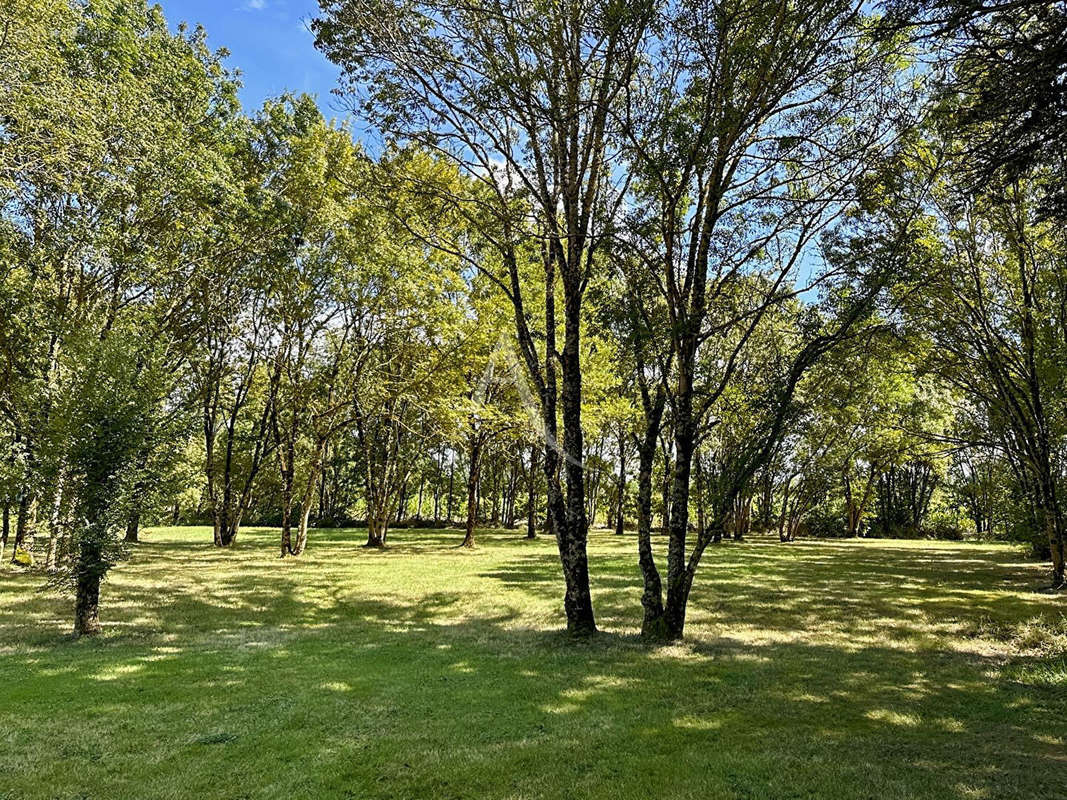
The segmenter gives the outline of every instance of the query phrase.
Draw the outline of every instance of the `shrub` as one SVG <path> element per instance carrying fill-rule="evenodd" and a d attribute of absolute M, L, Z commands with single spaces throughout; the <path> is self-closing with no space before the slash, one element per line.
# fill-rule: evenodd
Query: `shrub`
<path fill-rule="evenodd" d="M 928 538 L 940 540 L 953 541 L 962 541 L 964 538 L 964 532 L 954 519 L 946 515 L 937 515 L 929 521 L 923 530 L 924 535 Z"/>

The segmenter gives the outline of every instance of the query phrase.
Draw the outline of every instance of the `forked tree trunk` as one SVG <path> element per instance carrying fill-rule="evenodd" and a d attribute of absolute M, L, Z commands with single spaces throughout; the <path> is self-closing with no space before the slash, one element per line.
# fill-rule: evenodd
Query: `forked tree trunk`
<path fill-rule="evenodd" d="M 216 508 L 213 518 L 214 524 L 214 542 L 217 547 L 232 547 L 236 541 L 240 526 L 239 516 L 235 513 L 228 513 L 226 508 Z"/>
<path fill-rule="evenodd" d="M 661 638 L 670 641 L 682 638 L 687 604 L 692 578 L 687 566 L 686 542 L 688 527 L 691 470 L 696 437 L 696 422 L 693 417 L 692 404 L 693 395 L 688 372 L 684 369 L 685 359 L 680 359 L 679 374 L 674 403 L 674 466 L 671 483 L 671 502 L 669 517 L 668 564 L 663 624 L 659 631 Z M 718 531 L 722 525 L 722 514 L 717 514 L 713 523 Z"/>
<path fill-rule="evenodd" d="M 235 544 L 238 531 L 237 525 L 229 525 L 221 530 L 220 541 L 220 547 L 231 547 Z"/>
<path fill-rule="evenodd" d="M 321 466 L 321 461 L 317 458 L 313 465 L 312 470 L 305 484 L 303 494 L 300 501 L 300 515 L 296 540 L 289 549 L 289 554 L 293 556 L 300 556 L 306 548 L 308 536 L 309 518 L 315 499 L 315 487 L 319 482 Z M 282 556 L 285 557 L 284 542 L 283 538 L 283 549 Z M 324 451 L 320 450 L 320 455 Z"/>
<path fill-rule="evenodd" d="M 379 512 L 373 513 L 368 512 L 368 538 L 364 547 L 371 548 L 381 548 L 385 546 L 387 535 L 387 530 L 388 524 L 384 514 Z"/>
<path fill-rule="evenodd" d="M 734 504 L 734 512 L 732 516 L 733 539 L 741 542 L 750 531 L 751 509 L 751 495 L 745 495 L 737 499 Z"/>

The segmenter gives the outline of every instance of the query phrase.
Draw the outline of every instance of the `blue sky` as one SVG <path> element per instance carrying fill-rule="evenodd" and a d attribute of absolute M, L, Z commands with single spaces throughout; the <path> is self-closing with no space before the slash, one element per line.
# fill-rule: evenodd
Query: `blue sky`
<path fill-rule="evenodd" d="M 315 94 L 325 116 L 343 118 L 347 115 L 330 92 L 337 84 L 338 70 L 315 49 L 307 25 L 319 8 L 314 0 L 158 0 L 171 27 L 184 20 L 192 26 L 199 22 L 207 29 L 209 45 L 214 49 L 224 47 L 231 52 L 226 64 L 241 71 L 241 101 L 246 111 L 254 111 L 267 98 L 288 90 Z"/>

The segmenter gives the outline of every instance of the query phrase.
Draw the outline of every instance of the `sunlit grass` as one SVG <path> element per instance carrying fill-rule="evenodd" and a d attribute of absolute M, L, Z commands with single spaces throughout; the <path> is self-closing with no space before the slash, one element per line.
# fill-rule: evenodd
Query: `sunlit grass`
<path fill-rule="evenodd" d="M 70 638 L 70 601 L 38 590 L 42 578 L 0 567 L 0 798 L 308 797 L 397 798 L 683 797 L 702 798 L 1067 798 L 1067 625 L 1064 596 L 1043 593 L 1044 569 L 1006 546 L 910 542 L 803 542 L 785 546 L 764 538 L 709 550 L 698 576 L 685 643 L 652 649 L 639 641 L 640 591 L 633 538 L 594 533 L 590 558 L 601 634 L 592 643 L 572 644 L 560 633 L 562 581 L 553 541 L 528 542 L 517 532 L 483 533 L 475 550 L 457 549 L 457 532 L 398 531 L 384 552 L 362 550 L 361 531 L 313 531 L 309 552 L 299 560 L 278 560 L 272 531 L 244 531 L 236 551 L 217 551 L 206 528 L 154 530 L 104 586 L 104 635 L 92 642 Z"/>

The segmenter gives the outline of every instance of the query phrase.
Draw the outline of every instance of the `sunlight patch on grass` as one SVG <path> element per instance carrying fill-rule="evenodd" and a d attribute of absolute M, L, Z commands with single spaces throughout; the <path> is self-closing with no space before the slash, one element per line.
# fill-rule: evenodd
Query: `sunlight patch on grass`
<path fill-rule="evenodd" d="M 1063 738 L 1043 734 L 1039 734 L 1034 737 L 1035 741 L 1041 742 L 1041 743 L 1053 746 L 1064 746 L 1065 742 Z"/>
<path fill-rule="evenodd" d="M 722 728 L 722 720 L 695 717 L 690 715 L 686 715 L 673 720 L 673 725 L 678 728 L 703 731 L 714 730 L 718 730 Z"/>
<path fill-rule="evenodd" d="M 135 673 L 140 672 L 146 667 L 141 663 L 129 663 L 127 664 L 119 664 L 111 666 L 105 670 L 93 674 L 93 679 L 100 681 L 113 681 L 123 679 Z"/>
<path fill-rule="evenodd" d="M 813 703 L 818 704 L 828 703 L 832 702 L 828 697 L 816 695 L 806 692 L 794 692 L 787 695 L 787 699 L 793 702 Z"/>
<path fill-rule="evenodd" d="M 994 796 L 987 787 L 979 787 L 968 784 L 957 784 L 955 788 L 959 797 L 968 800 L 987 800 Z"/>
<path fill-rule="evenodd" d="M 565 714 L 573 714 L 581 710 L 581 705 L 574 703 L 563 703 L 559 704 L 545 704 L 539 707 L 543 713 L 560 715 Z"/>
<path fill-rule="evenodd" d="M 898 726 L 907 727 L 916 727 L 921 724 L 921 720 L 919 716 L 900 712 L 889 709 L 875 709 L 865 713 L 864 716 L 869 719 Z"/>
<path fill-rule="evenodd" d="M 966 730 L 963 722 L 958 719 L 947 717 L 942 717 L 935 720 L 935 723 L 944 731 L 952 733 L 962 733 Z"/>
<path fill-rule="evenodd" d="M 329 681 L 321 684 L 321 687 L 326 690 L 334 692 L 351 692 L 353 687 L 349 683 L 338 681 Z"/>

